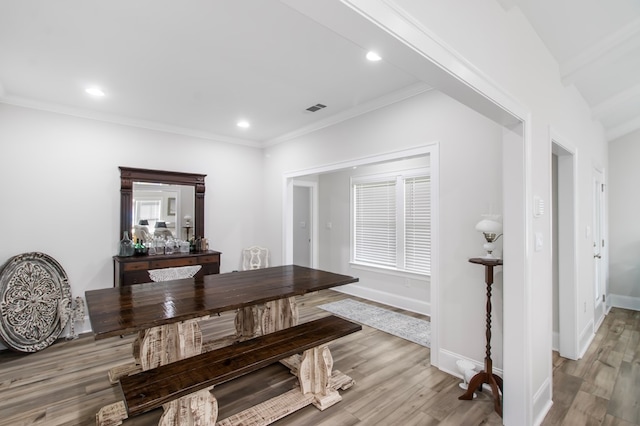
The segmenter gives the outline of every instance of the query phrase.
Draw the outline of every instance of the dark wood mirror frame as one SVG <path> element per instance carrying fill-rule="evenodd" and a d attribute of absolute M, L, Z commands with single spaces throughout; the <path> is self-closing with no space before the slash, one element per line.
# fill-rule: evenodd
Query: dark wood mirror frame
<path fill-rule="evenodd" d="M 126 231 L 131 239 L 132 222 L 133 182 L 139 182 L 158 183 L 193 186 L 195 190 L 194 221 L 194 236 L 200 236 L 204 237 L 204 211 L 205 179 L 206 175 L 189 173 L 157 170 L 141 169 L 125 167 L 120 166 L 121 187 L 121 204 L 120 221 L 121 225 L 120 230 L 120 238 Z"/>

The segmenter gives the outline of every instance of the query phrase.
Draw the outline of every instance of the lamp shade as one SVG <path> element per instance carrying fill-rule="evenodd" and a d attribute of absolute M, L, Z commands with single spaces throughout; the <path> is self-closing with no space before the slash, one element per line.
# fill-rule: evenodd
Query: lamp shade
<path fill-rule="evenodd" d="M 145 226 L 149 225 L 149 224 L 148 220 L 144 219 L 143 219 L 139 221 L 139 225 L 141 225 Z"/>
<path fill-rule="evenodd" d="M 167 228 L 166 222 L 162 221 L 157 221 L 155 225 L 155 228 Z"/>
<path fill-rule="evenodd" d="M 502 233 L 503 228 L 502 223 L 494 220 L 488 219 L 482 219 L 476 226 L 476 230 L 481 232 L 498 234 Z"/>

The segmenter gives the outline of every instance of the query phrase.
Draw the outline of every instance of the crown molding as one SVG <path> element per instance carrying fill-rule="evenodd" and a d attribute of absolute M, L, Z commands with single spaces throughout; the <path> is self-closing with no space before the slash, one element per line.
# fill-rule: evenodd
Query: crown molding
<path fill-rule="evenodd" d="M 350 119 L 407 99 L 428 91 L 433 90 L 433 88 L 425 83 L 420 82 L 411 85 L 399 90 L 375 99 L 326 118 L 299 129 L 268 140 L 264 141 L 262 147 L 270 147 L 337 124 Z"/>
<path fill-rule="evenodd" d="M 633 119 L 614 127 L 607 129 L 605 133 L 607 142 L 610 142 L 614 140 L 622 137 L 635 131 L 640 129 L 640 117 L 636 117 L 638 118 Z"/>
<path fill-rule="evenodd" d="M 615 95 L 592 107 L 592 117 L 599 120 L 611 114 L 615 113 L 615 110 L 623 106 L 627 103 L 636 99 L 640 99 L 640 85 L 636 85 Z"/>
<path fill-rule="evenodd" d="M 640 46 L 640 18 L 637 18 L 617 31 L 608 35 L 597 43 L 573 57 L 560 64 L 560 72 L 562 81 L 564 85 L 569 85 L 575 82 L 577 75 L 586 68 L 596 65 L 610 64 L 619 58 L 630 53 Z"/>
<path fill-rule="evenodd" d="M 13 96 L 3 96 L 0 90 L 0 103 L 61 114 L 87 119 L 149 130 L 158 131 L 208 140 L 212 141 L 246 146 L 256 148 L 261 148 L 260 142 L 225 136 L 203 131 L 151 121 L 131 118 L 113 114 L 109 114 L 78 108 L 49 103 L 21 97 Z"/>

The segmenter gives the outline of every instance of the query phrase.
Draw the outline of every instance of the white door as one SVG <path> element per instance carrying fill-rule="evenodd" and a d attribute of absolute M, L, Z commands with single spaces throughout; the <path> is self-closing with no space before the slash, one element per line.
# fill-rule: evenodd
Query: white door
<path fill-rule="evenodd" d="M 605 265 L 603 258 L 605 253 L 604 222 L 604 192 L 605 188 L 603 174 L 601 170 L 594 170 L 593 224 L 593 250 L 594 272 L 594 294 L 595 298 L 594 311 L 594 323 L 597 328 L 603 319 L 605 312 L 605 297 L 606 291 L 605 287 L 604 270 Z"/>
<path fill-rule="evenodd" d="M 294 184 L 293 189 L 293 263 L 300 266 L 311 267 L 312 230 L 311 205 L 312 201 L 311 194 L 312 188 L 307 186 L 298 186 Z"/>

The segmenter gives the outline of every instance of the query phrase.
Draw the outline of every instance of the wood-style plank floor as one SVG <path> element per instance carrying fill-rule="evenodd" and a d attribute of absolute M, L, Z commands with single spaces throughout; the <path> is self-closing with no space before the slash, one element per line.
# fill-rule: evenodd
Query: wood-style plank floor
<path fill-rule="evenodd" d="M 492 400 L 485 393 L 473 401 L 458 401 L 460 380 L 429 365 L 429 349 L 365 326 L 362 331 L 336 341 L 330 345 L 334 359 L 334 367 L 356 379 L 355 387 L 341 392 L 343 399 L 339 404 L 321 412 L 311 405 L 279 421 L 277 425 L 481 425 L 500 425 L 502 420 L 493 412 Z M 119 387 L 110 385 L 106 372 L 110 368 L 131 361 L 131 337 L 94 340 L 91 335 L 70 341 L 61 341 L 38 353 L 26 355 L 6 351 L 0 352 L 0 425 L 94 425 L 96 412 L 103 406 L 119 400 Z M 640 424 L 638 396 L 640 377 L 640 313 L 615 308 L 608 316 L 584 360 L 573 362 L 554 356 L 554 407 L 543 424 L 608 425 Z M 288 390 L 295 384 L 295 378 L 282 365 L 273 365 L 258 372 L 216 387 L 213 391 L 219 402 L 221 419 L 252 405 Z M 300 322 L 328 315 L 316 305 L 348 297 L 330 290 L 299 298 Z M 233 314 L 225 314 L 202 323 L 205 340 L 223 336 L 233 325 Z M 157 410 L 125 421 L 124 426 L 156 425 L 162 410 Z"/>

